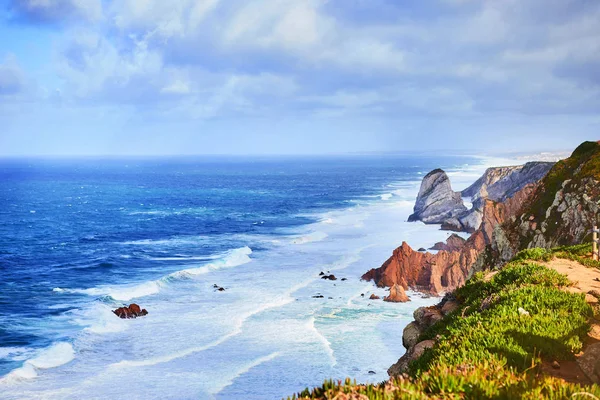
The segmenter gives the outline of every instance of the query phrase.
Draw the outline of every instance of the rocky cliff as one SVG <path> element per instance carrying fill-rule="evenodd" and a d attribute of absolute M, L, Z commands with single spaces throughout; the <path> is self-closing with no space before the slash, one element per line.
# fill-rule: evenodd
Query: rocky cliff
<path fill-rule="evenodd" d="M 581 243 L 590 239 L 592 225 L 597 224 L 600 207 L 600 142 L 583 142 L 568 159 L 559 161 L 542 180 L 538 188 L 525 204 L 521 213 L 497 228 L 493 243 L 494 256 L 501 261 L 507 261 L 518 251 L 525 248 L 540 247 L 546 248 Z"/>
<path fill-rule="evenodd" d="M 542 180 L 521 186 L 525 180 L 507 178 L 516 173 L 532 178 L 548 167 L 547 163 L 532 163 L 520 169 L 504 170 L 495 175 L 491 173 L 476 186 L 476 193 L 508 179 L 521 189 L 517 191 L 502 183 L 502 190 L 493 191 L 500 201 L 480 197 L 481 224 L 461 247 L 457 249 L 455 237 L 448 245 L 449 250 L 441 250 L 436 254 L 416 252 L 404 242 L 380 268 L 373 269 L 363 275 L 363 279 L 372 280 L 379 286 L 391 286 L 395 284 L 433 294 L 439 294 L 450 291 L 461 285 L 475 272 L 491 265 L 499 265 L 509 260 L 521 249 L 535 247 L 551 247 L 581 243 L 590 235 L 592 225 L 596 223 L 600 209 L 600 142 L 585 142 L 576 149 L 572 156 L 555 164 Z"/>
<path fill-rule="evenodd" d="M 414 209 L 414 213 L 408 218 L 410 222 L 419 220 L 428 224 L 439 224 L 446 220 L 457 216 L 467 211 L 467 209 L 464 205 L 460 193 L 452 190 L 449 178 L 445 172 L 439 168 L 429 173 L 423 178 Z"/>

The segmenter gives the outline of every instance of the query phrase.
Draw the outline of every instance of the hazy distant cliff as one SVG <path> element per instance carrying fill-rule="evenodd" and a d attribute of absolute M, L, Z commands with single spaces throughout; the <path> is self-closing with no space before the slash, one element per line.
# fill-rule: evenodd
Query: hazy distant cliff
<path fill-rule="evenodd" d="M 498 202 L 502 202 L 511 197 L 526 186 L 540 181 L 548 172 L 554 164 L 549 162 L 530 162 L 523 165 L 516 166 L 488 168 L 481 178 L 468 188 L 460 192 L 454 192 L 451 187 L 450 180 L 444 171 L 439 169 L 432 171 L 424 177 L 416 202 L 413 214 L 409 217 L 409 221 L 420 221 L 430 224 L 441 224 L 444 230 L 474 232 L 480 227 L 483 217 L 484 200 L 488 199 Z M 462 197 L 471 197 L 473 206 L 469 211 L 464 205 Z"/>

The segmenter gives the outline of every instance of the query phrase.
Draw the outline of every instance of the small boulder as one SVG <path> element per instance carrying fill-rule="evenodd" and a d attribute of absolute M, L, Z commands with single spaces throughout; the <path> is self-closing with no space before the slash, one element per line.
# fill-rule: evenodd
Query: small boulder
<path fill-rule="evenodd" d="M 380 299 L 380 297 L 374 294 L 371 294 L 369 298 L 371 300 L 376 300 Z"/>
<path fill-rule="evenodd" d="M 320 276 L 324 276 L 325 274 L 325 273 L 321 271 L 319 275 Z"/>
<path fill-rule="evenodd" d="M 341 281 L 347 281 L 347 278 L 342 278 Z"/>
<path fill-rule="evenodd" d="M 226 290 L 224 289 L 226 288 L 221 287 L 220 286 L 217 290 L 221 292 Z"/>
<path fill-rule="evenodd" d="M 424 248 L 422 247 L 417 250 L 420 252 L 424 252 L 428 251 Z"/>
<path fill-rule="evenodd" d="M 430 250 L 435 250 L 456 251 L 460 250 L 466 242 L 466 240 L 456 234 L 451 234 L 448 238 L 445 243 L 443 242 L 439 242 L 435 243 L 433 247 L 430 248 Z"/>
<path fill-rule="evenodd" d="M 600 383 L 600 343 L 596 343 L 591 345 L 590 345 L 585 349 L 584 354 L 577 358 L 577 362 L 581 369 L 590 380 L 594 383 Z"/>
<path fill-rule="evenodd" d="M 417 344 L 420 336 L 422 334 L 422 330 L 416 322 L 413 321 L 404 328 L 402 338 L 403 346 L 408 349 Z"/>
<path fill-rule="evenodd" d="M 312 296 L 312 298 L 324 298 L 324 296 L 322 295 L 316 295 Z"/>
<path fill-rule="evenodd" d="M 372 375 L 376 374 L 376 372 L 371 370 L 367 372 L 369 373 L 368 374 Z"/>
<path fill-rule="evenodd" d="M 458 309 L 460 306 L 458 302 L 454 300 L 450 300 L 445 302 L 441 309 L 441 311 L 444 316 Z"/>
<path fill-rule="evenodd" d="M 557 360 L 556 362 L 556 360 L 552 362 L 551 365 L 553 369 L 560 369 L 561 366 L 560 365 Z"/>
<path fill-rule="evenodd" d="M 435 340 L 426 340 L 419 343 L 412 347 L 393 365 L 387 371 L 390 376 L 398 376 L 406 372 L 410 363 L 418 359 L 427 349 L 432 348 L 435 344 Z"/>
<path fill-rule="evenodd" d="M 443 319 L 442 313 L 435 305 L 430 307 L 421 307 L 415 310 L 413 314 L 414 319 L 420 327 L 424 328 L 424 329 L 429 327 Z"/>
<path fill-rule="evenodd" d="M 384 297 L 383 301 L 390 302 L 406 302 L 410 301 L 410 299 L 406 294 L 402 286 L 401 286 L 397 284 L 393 284 L 395 285 L 390 288 L 390 292 L 389 296 Z"/>

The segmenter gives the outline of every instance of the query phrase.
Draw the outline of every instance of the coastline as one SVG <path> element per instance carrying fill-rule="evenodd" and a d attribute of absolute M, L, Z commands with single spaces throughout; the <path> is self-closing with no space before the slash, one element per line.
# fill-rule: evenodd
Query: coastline
<path fill-rule="evenodd" d="M 405 222 L 412 209 L 420 181 L 405 181 L 392 183 L 372 200 L 354 205 L 346 209 L 321 213 L 320 222 L 308 225 L 291 235 L 284 243 L 278 238 L 281 250 L 293 244 L 297 249 L 292 250 L 308 254 L 319 254 L 319 248 L 334 241 L 337 234 L 342 238 L 337 258 L 333 258 L 320 268 L 338 272 L 352 280 L 357 279 L 367 269 L 381 264 L 400 240 L 408 240 L 416 246 L 429 247 L 438 241 L 444 240 L 451 232 L 440 231 L 437 225 L 428 226 L 421 223 L 409 223 Z M 418 307 L 435 303 L 435 298 L 422 299 L 420 294 L 412 292 L 413 301 L 404 307 L 380 302 L 369 306 L 359 293 L 384 294 L 385 290 L 376 288 L 372 283 L 351 282 L 354 293 L 338 304 L 332 299 L 327 299 L 331 304 L 331 312 L 309 321 L 308 330 L 316 331 L 322 338 L 317 340 L 332 353 L 331 346 L 340 346 L 334 353 L 346 354 L 350 349 L 333 340 L 333 344 L 320 333 L 330 334 L 340 327 L 327 322 L 338 319 L 340 311 L 350 311 L 363 315 L 366 307 L 371 307 L 370 315 L 387 314 L 384 320 L 372 321 L 359 328 L 364 330 L 373 329 L 380 334 L 387 331 L 387 336 L 381 343 L 388 347 L 380 348 L 377 352 L 389 354 L 379 361 L 381 366 L 362 367 L 359 374 L 340 370 L 340 379 L 351 373 L 358 378 L 362 376 L 365 381 L 379 381 L 390 364 L 388 358 L 394 362 L 404 350 L 400 343 L 392 343 L 412 317 L 412 311 Z M 276 311 L 283 305 L 293 304 L 294 298 L 311 296 L 316 292 L 324 292 L 332 289 L 313 274 L 316 270 L 306 275 L 306 279 L 290 288 L 282 288 L 273 295 L 271 301 L 265 302 L 256 292 L 253 298 L 258 301 L 259 307 L 245 312 L 240 324 L 251 324 L 253 319 Z M 465 166 L 449 171 L 455 190 L 460 190 L 479 177 L 488 166 L 496 166 L 499 159 L 490 159 L 487 163 L 475 166 Z M 227 377 L 226 382 L 232 382 L 267 363 L 272 363 L 285 356 L 275 351 L 250 361 L 232 377 Z M 376 245 L 365 247 L 360 232 L 366 223 L 373 233 L 368 236 Z M 216 272 L 225 284 L 233 287 L 238 286 L 243 277 L 227 282 L 226 269 Z M 219 335 L 212 343 L 236 337 L 240 333 L 237 329 L 231 332 Z M 371 212 L 377 208 L 375 221 L 360 215 L 366 207 Z M 162 356 L 159 360 L 171 361 L 195 353 L 177 350 L 181 357 L 171 358 Z M 259 252 L 251 255 L 253 262 L 259 262 L 262 256 Z M 351 357 L 361 357 L 360 354 L 349 354 L 349 358 L 339 363 L 352 363 Z M 230 386 L 219 383 L 219 393 Z M 349 255 L 347 247 L 359 249 Z M 103 295 L 102 291 L 94 291 L 93 296 Z M 377 370 L 375 376 L 368 373 L 372 368 Z M 194 348 L 204 352 L 205 345 Z M 390 230 L 390 221 L 394 221 L 394 227 Z M 349 346 L 358 344 L 350 340 Z M 138 365 L 134 359 L 130 366 Z M 281 391 L 288 394 L 289 388 Z M 79 349 L 75 343 L 75 353 Z M 118 320 L 119 329 L 123 327 Z"/>

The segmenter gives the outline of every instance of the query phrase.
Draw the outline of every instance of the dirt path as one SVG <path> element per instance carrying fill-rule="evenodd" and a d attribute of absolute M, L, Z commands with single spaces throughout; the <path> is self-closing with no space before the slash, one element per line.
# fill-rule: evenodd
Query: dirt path
<path fill-rule="evenodd" d="M 586 301 L 591 304 L 598 304 L 599 300 L 595 297 L 589 294 L 590 291 L 595 291 L 600 294 L 600 269 L 585 267 L 577 262 L 565 259 L 555 259 L 551 261 L 542 264 L 557 271 L 562 274 L 565 274 L 575 285 L 567 289 L 574 293 L 586 293 Z"/>
<path fill-rule="evenodd" d="M 591 322 L 592 328 L 584 345 L 584 351 L 576 355 L 578 361 L 564 361 L 560 363 L 560 368 L 556 369 L 552 367 L 550 362 L 543 363 L 542 370 L 548 374 L 572 382 L 581 383 L 600 382 L 600 376 L 597 372 L 600 349 L 600 321 L 592 318 Z M 555 259 L 542 264 L 559 272 L 566 275 L 575 285 L 566 289 L 570 292 L 575 293 L 584 293 L 586 296 L 586 301 L 596 308 L 600 300 L 589 292 L 594 292 L 600 296 L 600 270 L 586 267 L 577 262 L 564 259 Z"/>

